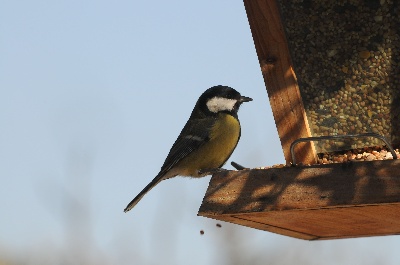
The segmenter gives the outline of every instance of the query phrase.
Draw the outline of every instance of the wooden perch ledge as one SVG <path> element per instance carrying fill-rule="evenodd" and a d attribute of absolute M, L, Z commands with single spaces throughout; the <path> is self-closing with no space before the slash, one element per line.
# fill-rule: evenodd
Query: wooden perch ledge
<path fill-rule="evenodd" d="M 219 172 L 213 175 L 201 206 L 198 215 L 303 239 L 312 240 L 356 237 L 400 234 L 400 160 L 386 160 L 384 161 L 357 162 L 334 164 L 234 171 Z"/>

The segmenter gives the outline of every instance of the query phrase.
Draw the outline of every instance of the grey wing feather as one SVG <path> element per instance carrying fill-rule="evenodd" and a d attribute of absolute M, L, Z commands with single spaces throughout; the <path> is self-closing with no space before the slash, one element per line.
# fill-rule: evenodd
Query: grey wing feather
<path fill-rule="evenodd" d="M 215 121 L 214 119 L 208 119 L 193 119 L 188 121 L 184 128 L 172 147 L 160 171 L 157 175 L 125 208 L 124 212 L 131 210 L 142 198 L 145 194 L 161 181 L 164 179 L 165 175 L 171 168 L 188 155 L 192 152 L 197 149 L 203 144 L 209 140 L 209 133 Z"/>
<path fill-rule="evenodd" d="M 173 145 L 161 169 L 160 173 L 165 172 L 169 170 L 181 160 L 205 143 L 209 141 L 210 131 L 215 121 L 214 119 L 207 118 L 209 119 L 203 119 L 189 120 L 185 126 L 182 130 L 179 136 Z"/>

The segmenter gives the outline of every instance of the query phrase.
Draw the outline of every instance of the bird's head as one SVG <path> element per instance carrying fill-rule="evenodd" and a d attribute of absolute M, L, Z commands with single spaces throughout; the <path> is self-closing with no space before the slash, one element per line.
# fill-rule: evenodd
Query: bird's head
<path fill-rule="evenodd" d="M 215 86 L 208 89 L 201 95 L 196 105 L 205 113 L 210 114 L 216 114 L 220 112 L 224 112 L 229 113 L 236 115 L 239 108 L 242 103 L 252 101 L 252 98 L 242 96 L 239 92 L 232 88 L 227 86 L 223 86 L 219 85 L 220 86 Z"/>

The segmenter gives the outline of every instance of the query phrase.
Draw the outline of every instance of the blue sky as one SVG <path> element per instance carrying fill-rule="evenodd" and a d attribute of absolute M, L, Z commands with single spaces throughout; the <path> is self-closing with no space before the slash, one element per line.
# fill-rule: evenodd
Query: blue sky
<path fill-rule="evenodd" d="M 242 106 L 239 115 L 242 126 L 242 138 L 230 161 L 235 161 L 249 167 L 257 167 L 285 163 L 267 97 L 243 3 L 239 1 L 39 1 L 0 1 L 0 176 L 2 182 L 0 186 L 0 260 L 21 261 L 25 264 L 186 264 L 233 264 L 231 259 L 239 251 L 243 265 L 269 259 L 274 264 L 288 264 L 294 260 L 308 264 L 355 264 L 359 261 L 365 264 L 385 260 L 385 264 L 396 264 L 399 258 L 395 245 L 400 243 L 398 237 L 387 237 L 316 242 L 307 242 L 225 223 L 218 229 L 216 221 L 196 216 L 210 177 L 200 179 L 176 178 L 163 182 L 150 192 L 131 212 L 123 214 L 124 207 L 157 173 L 174 141 L 185 123 L 199 95 L 213 85 L 229 85 L 255 100 Z"/>

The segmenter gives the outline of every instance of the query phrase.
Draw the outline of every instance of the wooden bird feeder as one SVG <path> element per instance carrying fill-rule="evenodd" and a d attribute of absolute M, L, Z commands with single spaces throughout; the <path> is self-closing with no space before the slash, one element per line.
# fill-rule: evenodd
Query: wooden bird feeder
<path fill-rule="evenodd" d="M 330 139 L 323 141 L 303 142 L 291 149 L 291 144 L 301 138 L 369 133 L 384 135 L 392 147 L 399 148 L 400 142 L 400 4 L 395 1 L 328 1 L 244 0 L 245 6 L 257 53 L 287 165 L 294 162 L 292 156 L 307 166 L 298 166 L 221 172 L 214 174 L 199 211 L 199 215 L 303 239 L 313 240 L 400 234 L 400 159 L 376 161 L 352 162 L 358 159 L 345 159 L 345 163 L 321 164 L 323 154 L 356 149 L 363 150 L 383 144 L 374 138 L 344 140 Z"/>

